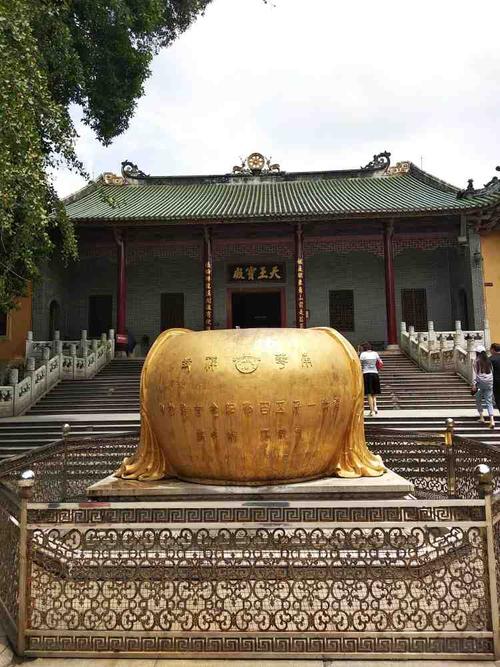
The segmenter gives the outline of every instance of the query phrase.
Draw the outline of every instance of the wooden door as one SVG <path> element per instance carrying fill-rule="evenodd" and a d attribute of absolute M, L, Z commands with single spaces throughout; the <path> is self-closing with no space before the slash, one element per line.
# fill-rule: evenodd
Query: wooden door
<path fill-rule="evenodd" d="M 90 338 L 98 338 L 103 333 L 108 333 L 109 329 L 112 328 L 112 316 L 113 300 L 112 295 L 93 295 L 89 297 L 88 334 Z"/>
<path fill-rule="evenodd" d="M 416 331 L 426 331 L 428 326 L 428 319 L 426 293 L 426 289 L 401 289 L 402 317 L 407 326 L 414 326 Z"/>
<path fill-rule="evenodd" d="M 184 327 L 184 293 L 163 293 L 161 296 L 161 330 L 163 331 L 167 329 L 174 328 Z"/>

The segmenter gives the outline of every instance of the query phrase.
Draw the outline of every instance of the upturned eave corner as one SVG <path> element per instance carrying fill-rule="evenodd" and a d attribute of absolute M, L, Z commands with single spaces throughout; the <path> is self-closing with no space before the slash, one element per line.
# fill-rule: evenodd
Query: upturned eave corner
<path fill-rule="evenodd" d="M 500 198 L 500 179 L 498 176 L 494 176 L 481 188 L 474 188 L 474 179 L 468 179 L 468 184 L 466 188 L 457 192 L 457 199 L 468 199 L 486 197 L 492 196 Z M 496 166 L 495 170 L 500 172 L 500 166 Z"/>

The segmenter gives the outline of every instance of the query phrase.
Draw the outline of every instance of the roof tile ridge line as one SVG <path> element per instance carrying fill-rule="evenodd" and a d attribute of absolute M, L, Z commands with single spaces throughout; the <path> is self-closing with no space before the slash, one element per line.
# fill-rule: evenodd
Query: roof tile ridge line
<path fill-rule="evenodd" d="M 410 161 L 410 169 L 409 173 L 417 179 L 440 190 L 455 194 L 459 192 L 459 188 L 425 171 Z"/>
<path fill-rule="evenodd" d="M 87 195 L 99 189 L 99 188 L 103 183 L 103 174 L 100 174 L 96 179 L 92 179 L 79 189 L 66 196 L 61 199 L 62 203 L 66 205 L 74 202 L 78 201 Z"/>

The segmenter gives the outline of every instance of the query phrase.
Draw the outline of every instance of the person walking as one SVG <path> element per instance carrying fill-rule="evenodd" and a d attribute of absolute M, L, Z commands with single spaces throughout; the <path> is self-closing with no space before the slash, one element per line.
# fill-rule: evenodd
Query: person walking
<path fill-rule="evenodd" d="M 497 409 L 500 411 L 500 344 L 496 343 L 491 344 L 490 353 L 491 353 L 490 360 L 492 365 L 493 373 L 493 394 Z"/>
<path fill-rule="evenodd" d="M 480 422 L 484 422 L 483 409 L 486 408 L 489 418 L 489 427 L 494 430 L 495 424 L 493 406 L 493 366 L 487 354 L 484 346 L 481 345 L 476 348 L 476 359 L 473 365 L 473 377 L 472 392 L 475 397 Z"/>
<path fill-rule="evenodd" d="M 369 342 L 361 343 L 361 349 L 360 360 L 362 369 L 364 384 L 364 392 L 368 399 L 370 417 L 378 414 L 377 397 L 381 392 L 379 370 L 383 367 L 383 363 L 379 355 L 376 351 L 372 350 L 372 346 Z"/>

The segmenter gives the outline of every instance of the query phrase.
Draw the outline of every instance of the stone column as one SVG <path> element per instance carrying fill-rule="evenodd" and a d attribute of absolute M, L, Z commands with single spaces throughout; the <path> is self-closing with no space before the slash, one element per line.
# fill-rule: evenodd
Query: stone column
<path fill-rule="evenodd" d="M 295 280 L 296 314 L 296 328 L 306 328 L 307 324 L 306 317 L 305 271 L 304 262 L 304 256 L 303 233 L 302 224 L 298 223 L 295 227 Z"/>
<path fill-rule="evenodd" d="M 213 330 L 213 266 L 212 243 L 212 233 L 210 228 L 205 227 L 204 230 L 204 330 Z"/>
<path fill-rule="evenodd" d="M 394 230 L 393 221 L 384 223 L 384 252 L 385 274 L 386 309 L 387 331 L 387 344 L 388 348 L 397 347 L 398 343 L 397 334 L 396 309 L 395 286 L 395 282 L 393 258 L 393 236 Z"/>
<path fill-rule="evenodd" d="M 116 329 L 117 335 L 125 335 L 126 325 L 126 294 L 127 290 L 126 267 L 126 252 L 125 235 L 122 230 L 115 230 L 115 240 L 117 244 L 118 273 L 117 276 L 117 306 Z M 123 344 L 118 346 L 119 349 L 126 349 Z"/>

